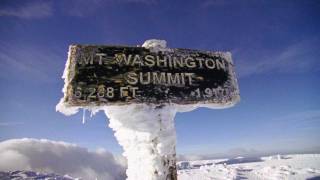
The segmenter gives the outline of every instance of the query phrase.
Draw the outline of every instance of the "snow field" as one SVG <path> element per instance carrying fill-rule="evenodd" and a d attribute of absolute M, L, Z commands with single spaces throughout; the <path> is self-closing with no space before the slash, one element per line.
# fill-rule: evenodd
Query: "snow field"
<path fill-rule="evenodd" d="M 222 164 L 216 161 L 216 160 L 209 163 L 211 161 L 202 161 L 190 162 L 190 168 L 186 169 L 182 169 L 178 171 L 178 179 L 181 180 L 228 180 L 235 179 L 264 180 L 303 180 L 311 178 L 320 178 L 320 154 L 304 154 L 302 155 L 290 155 L 282 156 L 278 155 L 276 156 L 260 157 L 261 161 L 257 161 L 241 163 L 239 160 L 237 163 L 228 164 L 224 163 Z M 226 162 L 228 161 L 222 160 L 219 162 Z"/>

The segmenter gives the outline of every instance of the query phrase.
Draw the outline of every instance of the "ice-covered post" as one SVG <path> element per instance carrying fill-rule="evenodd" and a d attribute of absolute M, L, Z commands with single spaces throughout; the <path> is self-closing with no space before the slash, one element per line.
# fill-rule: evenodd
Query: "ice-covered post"
<path fill-rule="evenodd" d="M 127 177 L 131 180 L 177 180 L 176 159 L 176 139 L 174 123 L 174 117 L 176 113 L 191 110 L 198 107 L 225 108 L 232 106 L 238 102 L 240 98 L 237 81 L 233 69 L 233 64 L 230 52 L 216 52 L 182 49 L 171 49 L 166 47 L 166 42 L 162 40 L 148 40 L 140 47 L 116 46 L 70 45 L 69 54 L 64 73 L 65 85 L 63 89 L 64 95 L 57 106 L 57 110 L 68 115 L 76 113 L 80 107 L 94 111 L 103 110 L 109 118 L 109 126 L 115 131 L 115 135 L 119 143 L 124 149 L 124 155 L 128 161 Z"/>
<path fill-rule="evenodd" d="M 176 140 L 174 122 L 174 118 L 176 111 L 174 107 L 170 106 L 166 106 L 146 105 L 143 104 L 139 105 L 130 105 L 120 108 L 117 106 L 105 108 L 105 112 L 108 117 L 110 122 L 109 126 L 115 131 L 115 135 L 119 143 L 124 149 L 124 155 L 128 161 L 127 177 L 131 180 L 175 180 L 177 179 L 175 151 Z"/>

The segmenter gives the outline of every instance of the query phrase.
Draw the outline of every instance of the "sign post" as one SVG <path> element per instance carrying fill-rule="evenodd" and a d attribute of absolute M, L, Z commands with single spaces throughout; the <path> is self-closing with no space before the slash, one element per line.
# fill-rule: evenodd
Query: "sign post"
<path fill-rule="evenodd" d="M 64 95 L 57 107 L 57 111 L 74 113 L 77 108 L 96 109 L 103 109 L 110 120 L 110 126 L 115 132 L 115 136 L 124 149 L 124 154 L 128 160 L 127 179 L 164 179 L 173 180 L 177 179 L 176 165 L 174 117 L 176 112 L 187 107 L 199 107 L 224 108 L 232 106 L 238 102 L 240 98 L 237 82 L 233 68 L 233 64 L 230 52 L 216 52 L 185 49 L 170 49 L 165 47 L 165 41 L 152 40 L 143 47 L 92 45 L 71 45 L 64 75 L 65 80 Z M 131 168 L 140 165 L 141 171 L 152 172 L 150 177 L 144 172 L 136 172 L 138 168 Z"/>
<path fill-rule="evenodd" d="M 109 119 L 110 123 L 109 125 L 115 132 L 116 138 L 121 146 L 123 147 L 124 151 L 123 155 L 127 158 L 128 167 L 127 172 L 128 179 L 133 180 L 148 180 L 152 179 L 161 180 L 177 180 L 176 161 L 176 137 L 174 123 L 174 117 L 176 113 L 176 109 L 172 106 L 164 106 L 139 104 L 137 105 L 126 105 L 120 109 L 116 106 L 104 108 L 104 110 Z M 133 118 L 129 118 L 125 114 L 129 114 Z"/>

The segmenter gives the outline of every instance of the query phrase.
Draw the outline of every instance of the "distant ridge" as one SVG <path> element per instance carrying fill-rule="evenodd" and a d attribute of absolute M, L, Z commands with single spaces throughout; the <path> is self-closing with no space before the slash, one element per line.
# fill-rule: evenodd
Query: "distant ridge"
<path fill-rule="evenodd" d="M 52 173 L 47 173 L 49 174 L 30 171 L 22 171 L 18 170 L 16 171 L 7 171 L 9 172 L 0 171 L 0 179 L 3 180 L 42 180 L 82 180 L 78 178 L 74 178 L 68 175 L 65 175 L 63 176 Z"/>

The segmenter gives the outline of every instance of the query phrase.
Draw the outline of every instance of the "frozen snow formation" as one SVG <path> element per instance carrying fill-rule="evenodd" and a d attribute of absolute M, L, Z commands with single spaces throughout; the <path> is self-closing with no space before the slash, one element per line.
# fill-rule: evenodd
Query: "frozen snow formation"
<path fill-rule="evenodd" d="M 224 103 L 215 104 L 209 103 L 202 103 L 200 102 L 196 104 L 185 105 L 181 105 L 175 104 L 177 111 L 182 112 L 191 111 L 199 107 L 204 107 L 214 109 L 222 109 L 231 107 L 238 103 L 240 100 L 239 92 L 235 92 L 235 94 L 239 94 L 231 101 L 228 101 Z M 69 103 L 64 102 L 64 98 L 62 97 L 59 102 L 56 106 L 56 111 L 58 111 L 66 115 L 70 115 L 75 114 L 79 111 L 80 107 L 88 110 L 93 111 L 93 115 L 97 111 L 105 109 L 102 107 L 91 106 L 81 107 L 71 106 L 67 104 Z M 162 51 L 160 52 L 166 53 L 173 52 L 173 49 L 167 47 L 167 43 L 165 40 L 151 39 L 145 41 L 142 46 L 143 47 L 148 49 L 152 52 L 157 52 Z M 71 61 L 68 60 L 65 65 L 65 68 L 63 74 L 62 79 L 64 79 L 64 86 L 62 90 L 62 91 L 66 97 L 67 91 L 67 86 L 70 82 L 75 72 L 69 71 L 71 69 L 75 69 L 70 66 L 74 66 L 75 65 L 69 62 Z M 220 53 L 227 61 L 232 63 L 231 53 L 229 52 L 217 52 Z M 233 87 L 237 87 L 237 79 L 235 78 L 233 82 Z M 70 58 L 70 51 L 69 49 L 68 59 L 71 59 Z"/>
<path fill-rule="evenodd" d="M 173 171 L 175 168 L 175 151 L 176 137 L 174 123 L 174 117 L 176 113 L 176 109 L 172 106 L 156 107 L 158 106 L 146 105 L 142 104 L 140 105 L 135 105 L 106 107 L 105 112 L 108 117 L 110 122 L 109 126 L 115 131 L 115 135 L 120 145 L 123 147 L 124 151 L 123 155 L 127 158 L 128 167 L 127 172 L 128 180 L 165 180 L 170 172 L 167 171 L 169 166 Z"/>
<path fill-rule="evenodd" d="M 100 110 L 103 110 L 109 119 L 109 126 L 114 130 L 116 139 L 123 148 L 124 152 L 123 155 L 127 158 L 128 168 L 126 172 L 128 180 L 154 180 L 175 179 L 169 177 L 175 174 L 176 170 L 175 153 L 176 137 L 174 123 L 174 119 L 176 112 L 184 112 L 193 110 L 199 107 L 206 107 L 216 109 L 227 108 L 232 106 L 239 101 L 239 95 L 233 102 L 227 102 L 223 104 L 200 104 L 188 105 L 166 104 L 157 105 L 147 104 L 136 104 L 116 106 L 106 106 L 98 107 L 94 106 L 78 107 L 71 107 L 64 102 L 62 98 L 56 108 L 56 110 L 66 115 L 69 115 L 77 113 L 79 108 L 83 108 L 89 110 L 94 113 Z M 165 40 L 160 40 L 152 39 L 147 41 L 141 46 L 150 49 L 151 52 L 159 52 L 168 53 L 173 52 L 173 49 L 167 48 Z M 65 85 L 62 91 L 66 94 L 66 87 L 70 78 L 74 72 L 69 72 L 71 64 L 67 62 L 66 65 L 63 77 L 65 80 Z M 222 53 L 228 61 L 232 61 L 230 53 Z"/>
<path fill-rule="evenodd" d="M 171 49 L 167 48 L 167 42 L 165 40 L 149 39 L 151 40 L 147 40 L 143 43 L 142 47 L 144 47 L 148 49 L 152 52 L 157 52 L 161 51 L 164 52 L 168 51 L 172 51 Z"/>
<path fill-rule="evenodd" d="M 78 111 L 80 107 L 75 107 L 69 106 L 64 102 L 64 98 L 62 97 L 59 102 L 56 106 L 56 111 L 58 111 L 64 114 L 70 116 L 68 115 L 76 114 Z M 65 96 L 67 93 L 67 86 L 70 82 L 70 78 L 67 77 L 70 76 L 74 76 L 71 74 L 75 72 L 69 71 L 70 67 L 73 64 L 68 60 L 67 59 L 65 66 L 64 73 L 63 71 L 62 79 L 64 79 L 64 86 L 62 90 Z M 71 53 L 70 49 L 69 47 L 68 55 L 68 59 L 70 59 Z"/>

